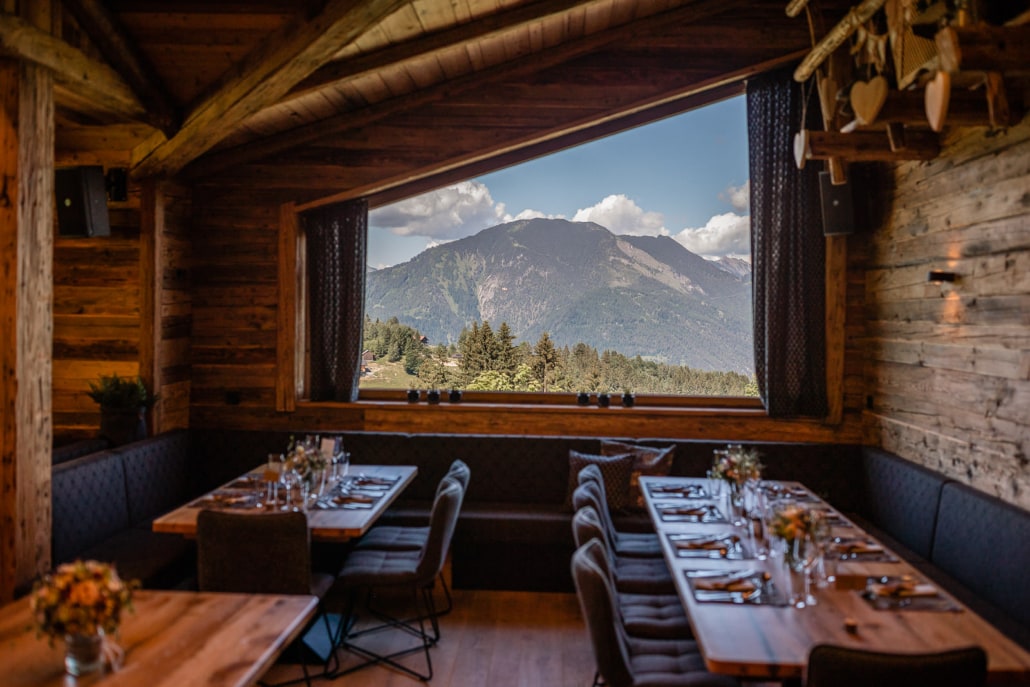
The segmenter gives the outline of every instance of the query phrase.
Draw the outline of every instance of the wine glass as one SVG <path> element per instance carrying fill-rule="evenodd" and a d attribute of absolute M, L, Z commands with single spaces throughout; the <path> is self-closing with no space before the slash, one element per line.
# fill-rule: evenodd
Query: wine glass
<path fill-rule="evenodd" d="M 283 511 L 298 510 L 294 505 L 292 495 L 293 487 L 299 486 L 300 476 L 295 464 L 293 460 L 284 455 L 280 455 L 280 480 L 286 490 L 285 504 L 282 509 Z"/>

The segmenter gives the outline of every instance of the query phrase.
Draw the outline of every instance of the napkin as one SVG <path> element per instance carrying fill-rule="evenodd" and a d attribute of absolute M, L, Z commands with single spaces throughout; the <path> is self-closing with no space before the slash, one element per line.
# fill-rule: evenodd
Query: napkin
<path fill-rule="evenodd" d="M 835 544 L 835 548 L 842 553 L 849 554 L 876 553 L 880 553 L 884 550 L 882 546 L 874 542 L 858 539 L 860 540 L 841 540 Z"/>
<path fill-rule="evenodd" d="M 353 503 L 372 503 L 378 500 L 370 496 L 354 494 L 350 494 L 333 497 L 333 501 L 338 504 Z"/>
<path fill-rule="evenodd" d="M 892 597 L 932 597 L 937 596 L 938 592 L 934 585 L 926 583 L 918 583 L 907 581 L 899 581 L 895 582 L 869 584 L 868 590 L 873 594 L 877 596 Z"/>
<path fill-rule="evenodd" d="M 748 578 L 736 579 L 729 578 L 721 579 L 697 579 L 694 583 L 695 589 L 709 591 L 722 591 L 744 593 L 756 591 L 757 587 L 752 580 Z"/>
<path fill-rule="evenodd" d="M 730 539 L 722 537 L 710 538 L 678 539 L 673 542 L 677 548 L 692 550 L 727 550 L 733 546 L 734 542 Z"/>

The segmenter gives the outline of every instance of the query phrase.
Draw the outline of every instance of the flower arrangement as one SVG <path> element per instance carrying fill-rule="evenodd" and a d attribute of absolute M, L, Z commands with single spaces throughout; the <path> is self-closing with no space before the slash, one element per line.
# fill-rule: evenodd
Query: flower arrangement
<path fill-rule="evenodd" d="M 815 525 L 812 511 L 803 505 L 792 503 L 776 509 L 770 524 L 770 532 L 786 542 L 791 543 L 798 539 L 802 539 L 812 533 Z"/>
<path fill-rule="evenodd" d="M 738 444 L 731 444 L 725 449 L 716 451 L 711 473 L 712 478 L 722 479 L 732 484 L 741 485 L 749 479 L 760 479 L 763 466 L 760 461 L 760 453 L 752 448 L 745 448 Z"/>
<path fill-rule="evenodd" d="M 296 442 L 291 440 L 286 457 L 287 462 L 292 464 L 293 468 L 307 484 L 311 484 L 316 474 L 326 469 L 329 465 L 329 461 L 322 453 L 316 442 Z"/>
<path fill-rule="evenodd" d="M 45 576 L 36 583 L 30 598 L 30 605 L 39 635 L 48 634 L 51 644 L 55 638 L 67 635 L 96 635 L 100 630 L 107 634 L 114 634 L 118 629 L 123 611 L 132 608 L 132 593 L 137 584 L 133 582 L 123 582 L 113 566 L 93 560 L 77 561 L 60 565 L 53 573 Z"/>

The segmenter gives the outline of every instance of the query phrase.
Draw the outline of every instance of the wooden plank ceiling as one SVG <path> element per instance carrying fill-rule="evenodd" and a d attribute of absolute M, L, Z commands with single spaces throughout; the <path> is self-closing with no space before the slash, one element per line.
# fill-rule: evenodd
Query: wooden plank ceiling
<path fill-rule="evenodd" d="M 0 51 L 49 66 L 56 74 L 58 166 L 93 160 L 129 168 L 135 178 L 178 175 L 213 190 L 245 187 L 301 204 L 366 195 L 375 205 L 495 169 L 739 93 L 746 76 L 801 57 L 812 44 L 806 20 L 784 15 L 785 0 L 261 0 L 64 0 L 58 37 L 31 30 L 14 15 L 0 13 Z M 818 19 L 829 26 L 847 12 L 846 1 L 812 0 Z"/>

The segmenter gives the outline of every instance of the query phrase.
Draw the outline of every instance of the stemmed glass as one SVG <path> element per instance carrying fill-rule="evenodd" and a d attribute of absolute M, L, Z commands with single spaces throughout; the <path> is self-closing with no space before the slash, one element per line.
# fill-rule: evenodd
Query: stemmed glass
<path fill-rule="evenodd" d="M 292 495 L 292 490 L 294 486 L 299 486 L 300 476 L 292 459 L 282 455 L 280 457 L 281 464 L 280 468 L 280 480 L 286 490 L 285 504 L 282 509 L 283 511 L 300 510 L 294 506 Z"/>
<path fill-rule="evenodd" d="M 280 480 L 280 457 L 273 453 L 268 454 L 266 465 L 262 476 L 263 480 L 266 484 L 266 497 L 264 505 L 271 508 L 276 508 L 278 501 L 278 487 Z"/>

